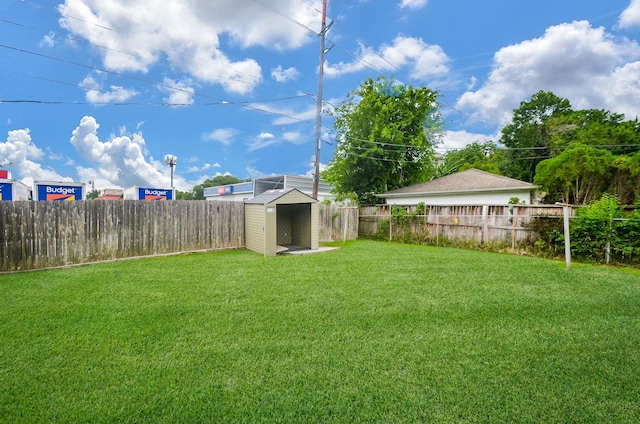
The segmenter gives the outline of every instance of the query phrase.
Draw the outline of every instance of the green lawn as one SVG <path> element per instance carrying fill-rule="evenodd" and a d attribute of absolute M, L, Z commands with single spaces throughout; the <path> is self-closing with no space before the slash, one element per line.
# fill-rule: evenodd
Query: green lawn
<path fill-rule="evenodd" d="M 69 269 L 7 275 L 0 275 L 0 423 L 73 422 L 189 423 L 248 422 L 511 422 L 640 423 L 640 272 L 593 266 L 576 266 L 568 272 L 561 263 L 519 256 L 359 240 L 327 254 L 268 258 L 246 251 L 195 254 L 90 265 Z"/>

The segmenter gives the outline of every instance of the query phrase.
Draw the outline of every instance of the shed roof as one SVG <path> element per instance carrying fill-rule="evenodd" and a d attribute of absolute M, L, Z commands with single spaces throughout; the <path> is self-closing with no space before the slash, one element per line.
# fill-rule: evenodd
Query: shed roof
<path fill-rule="evenodd" d="M 377 196 L 382 197 L 391 197 L 403 195 L 433 194 L 446 192 L 448 193 L 457 192 L 504 191 L 517 189 L 522 190 L 533 190 L 537 188 L 535 185 L 515 179 L 497 175 L 474 168 L 429 181 L 393 190 Z"/>
<path fill-rule="evenodd" d="M 305 194 L 296 188 L 290 188 L 288 189 L 268 190 L 256 196 L 251 199 L 245 200 L 245 204 L 269 204 L 274 202 L 293 192 L 296 192 L 305 197 L 309 199 L 309 203 L 316 202 L 315 199 Z"/>

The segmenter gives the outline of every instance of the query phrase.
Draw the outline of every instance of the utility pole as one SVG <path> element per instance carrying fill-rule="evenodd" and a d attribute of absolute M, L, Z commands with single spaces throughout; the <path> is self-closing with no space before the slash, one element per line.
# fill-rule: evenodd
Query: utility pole
<path fill-rule="evenodd" d="M 315 171 L 314 175 L 312 197 L 317 200 L 318 196 L 318 191 L 320 168 L 321 129 L 322 102 L 323 86 L 323 74 L 325 50 L 325 39 L 327 27 L 326 24 L 326 18 L 327 0 L 323 0 L 322 19 L 320 37 L 320 53 L 319 76 L 317 102 L 316 117 L 315 140 L 315 153 L 314 157 L 315 167 Z"/>

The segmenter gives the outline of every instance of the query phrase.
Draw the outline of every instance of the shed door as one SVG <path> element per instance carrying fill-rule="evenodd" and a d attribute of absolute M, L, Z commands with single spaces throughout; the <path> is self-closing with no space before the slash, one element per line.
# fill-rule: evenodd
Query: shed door
<path fill-rule="evenodd" d="M 311 203 L 303 203 L 301 204 L 285 204 L 277 205 L 277 245 L 293 248 L 297 247 L 311 249 Z"/>

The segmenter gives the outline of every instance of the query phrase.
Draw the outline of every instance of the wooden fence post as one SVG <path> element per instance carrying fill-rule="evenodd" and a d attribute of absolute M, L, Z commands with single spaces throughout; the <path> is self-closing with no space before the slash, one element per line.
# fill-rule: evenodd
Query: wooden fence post
<path fill-rule="evenodd" d="M 488 205 L 483 205 L 482 208 L 482 223 L 481 244 L 485 244 L 487 243 L 488 229 Z"/>
<path fill-rule="evenodd" d="M 518 214 L 517 210 L 517 206 L 514 205 L 511 210 L 512 229 L 511 230 L 511 242 L 512 250 L 516 251 L 515 250 L 516 234 L 515 236 L 516 221 Z"/>

